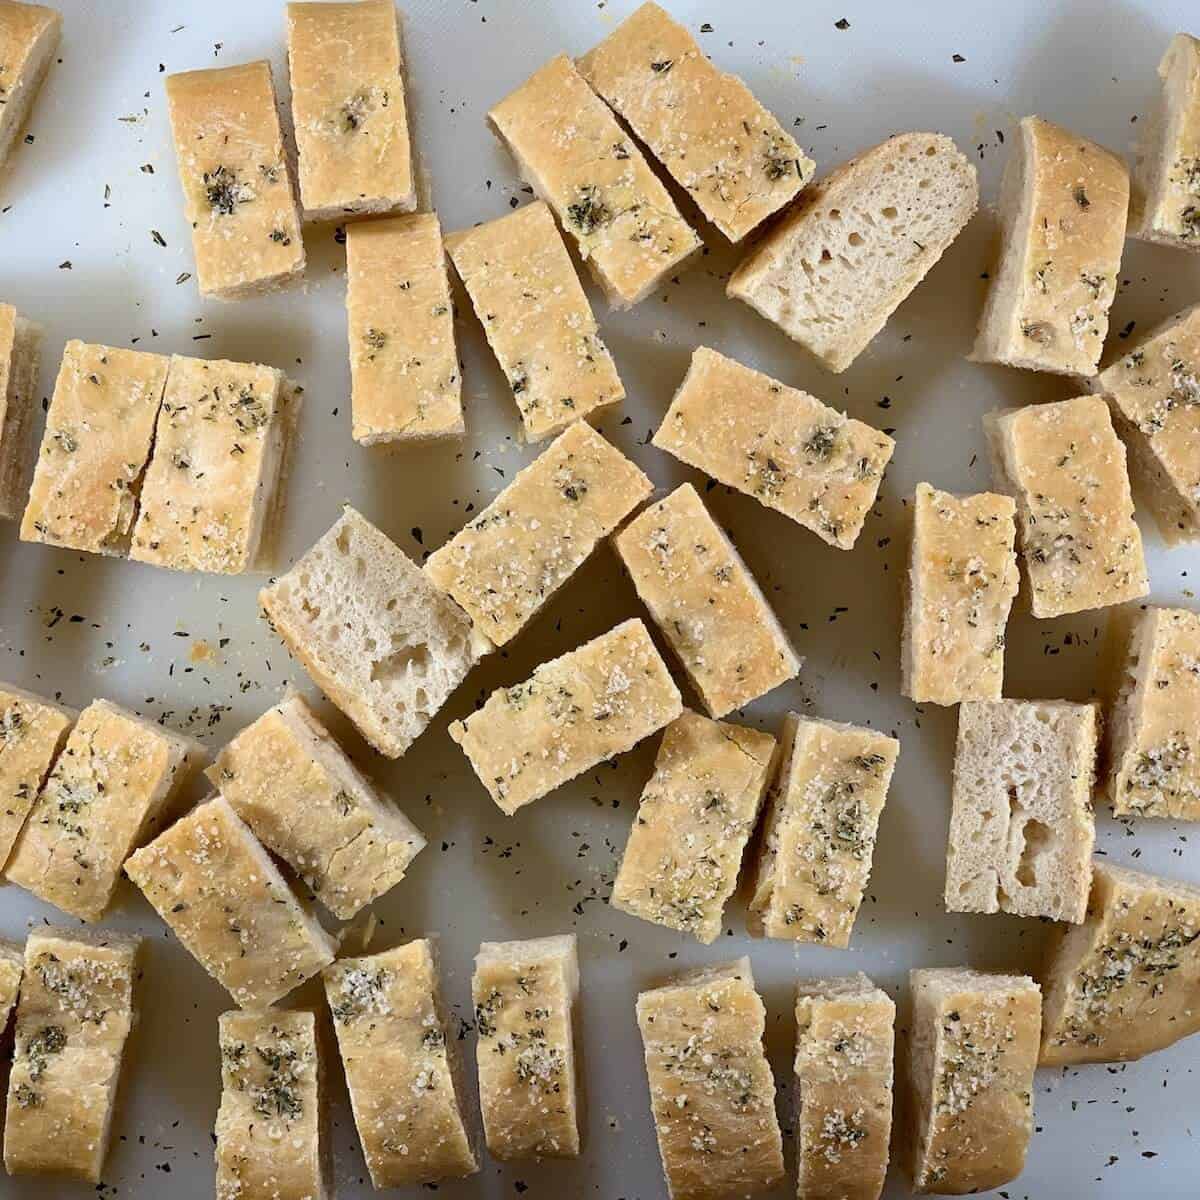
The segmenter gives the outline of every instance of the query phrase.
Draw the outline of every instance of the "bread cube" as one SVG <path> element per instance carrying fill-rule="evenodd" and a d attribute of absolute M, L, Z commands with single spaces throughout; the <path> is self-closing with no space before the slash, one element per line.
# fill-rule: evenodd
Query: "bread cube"
<path fill-rule="evenodd" d="M 19 519 L 25 501 L 39 370 L 42 335 L 41 327 L 22 317 L 12 305 L 0 303 L 0 519 Z M 0 6 L 0 25 L 4 20 Z"/>
<path fill-rule="evenodd" d="M 25 125 L 58 45 L 62 23 L 61 15 L 49 7 L 4 0 L 0 4 L 0 170 L 2 170 L 21 130 Z"/>

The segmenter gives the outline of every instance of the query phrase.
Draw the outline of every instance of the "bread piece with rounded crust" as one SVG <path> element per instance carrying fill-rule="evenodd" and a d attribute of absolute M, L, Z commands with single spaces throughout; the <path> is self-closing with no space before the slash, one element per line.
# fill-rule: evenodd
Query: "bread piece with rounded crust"
<path fill-rule="evenodd" d="M 59 42 L 62 24 L 62 17 L 56 10 L 39 5 L 0 0 L 0 173 L 3 168 L 19 133 L 25 124 Z"/>

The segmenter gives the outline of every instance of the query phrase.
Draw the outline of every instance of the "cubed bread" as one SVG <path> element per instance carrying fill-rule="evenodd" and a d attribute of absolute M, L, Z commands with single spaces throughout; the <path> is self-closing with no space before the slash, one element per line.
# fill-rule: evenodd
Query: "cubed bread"
<path fill-rule="evenodd" d="M 776 325 L 831 371 L 842 372 L 853 362 L 954 241 L 977 209 L 978 189 L 975 169 L 946 135 L 916 132 L 896 135 L 838 167 L 805 191 L 791 211 L 748 253 L 727 282 L 727 295 L 743 301 Z"/>
<path fill-rule="evenodd" d="M 59 42 L 63 18 L 56 10 L 39 5 L 0 0 L 0 172 L 4 166 L 20 131 L 24 127 Z"/>
<path fill-rule="evenodd" d="M 638 994 L 637 1019 L 642 1038 L 651 1103 L 661 1160 L 671 1200 L 719 1200 L 748 1196 L 768 1189 L 784 1177 L 781 1135 L 775 1109 L 775 1085 L 763 1046 L 766 1012 L 755 987 L 749 958 L 689 971 L 668 984 Z"/>
<path fill-rule="evenodd" d="M 397 759 L 419 735 L 489 646 L 454 602 L 437 589 L 403 551 L 353 508 L 346 506 L 340 519 L 288 572 L 259 593 L 260 604 L 277 633 L 326 695 L 353 721 L 365 738 L 382 754 Z"/>
<path fill-rule="evenodd" d="M 987 1191 L 1014 1179 L 1022 1171 L 1033 1126 L 1033 1087 L 1041 1025 L 1041 994 L 1037 983 L 1026 977 L 952 968 L 928 968 L 911 971 L 912 1014 L 909 1041 L 909 1081 L 912 1111 L 911 1143 L 913 1188 L 916 1192 L 955 1195 Z"/>
<path fill-rule="evenodd" d="M 999 204 L 1002 237 L 998 267 L 993 272 L 971 359 L 1083 377 L 1094 375 L 1107 334 L 1109 309 L 1115 296 L 1129 204 L 1129 175 L 1124 159 L 1094 143 L 1040 117 L 1023 118 L 1004 173 Z"/>
<path fill-rule="evenodd" d="M 22 317 L 12 305 L 0 303 L 0 519 L 19 519 L 24 504 L 28 478 L 42 335 L 41 327 Z M 0 26 L 3 22 L 3 7 L 0 5 Z"/>

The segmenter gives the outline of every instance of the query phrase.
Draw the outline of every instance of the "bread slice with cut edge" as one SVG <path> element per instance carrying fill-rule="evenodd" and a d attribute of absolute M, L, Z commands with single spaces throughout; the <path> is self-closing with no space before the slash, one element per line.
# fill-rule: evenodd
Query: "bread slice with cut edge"
<path fill-rule="evenodd" d="M 21 316 L 12 305 L 0 303 L 0 518 L 15 519 L 21 516 L 31 465 L 31 441 L 43 330 L 39 326 Z"/>

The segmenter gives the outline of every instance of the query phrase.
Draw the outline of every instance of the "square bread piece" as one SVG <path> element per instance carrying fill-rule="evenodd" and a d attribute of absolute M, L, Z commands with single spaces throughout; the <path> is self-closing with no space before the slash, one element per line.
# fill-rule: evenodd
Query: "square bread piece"
<path fill-rule="evenodd" d="M 230 67 L 200 70 L 167 76 L 166 90 L 186 218 L 190 224 L 200 295 L 229 301 L 271 290 L 300 276 L 306 267 L 300 217 L 280 125 L 270 63 L 264 60 Z"/>
<path fill-rule="evenodd" d="M 878 824 L 900 748 L 897 740 L 872 730 L 788 713 L 783 727 L 777 770 L 768 798 L 766 817 L 748 905 L 747 926 L 752 935 L 809 942 L 840 948 L 847 947 L 870 873 Z"/>
<path fill-rule="evenodd" d="M 957 1195 L 991 1190 L 1015 1178 L 1022 1171 L 1033 1126 L 1033 1087 L 1041 1025 L 1041 994 L 1038 985 L 1028 977 L 981 972 L 963 968 L 927 968 L 910 972 L 913 1007 L 909 1040 L 909 1080 L 912 1109 L 911 1151 L 913 1188 L 916 1192 Z"/>
<path fill-rule="evenodd" d="M 539 666 L 526 682 L 494 691 L 480 709 L 449 727 L 450 736 L 461 746 L 481 782 L 502 811 L 510 815 L 587 770 L 626 751 L 679 716 L 682 710 L 681 696 L 641 620 L 631 619 L 580 647 Z"/>
<path fill-rule="evenodd" d="M 670 195 L 604 102 L 595 94 L 567 56 L 558 55 L 487 113 L 490 125 L 510 150 L 524 179 L 553 210 L 562 228 L 574 238 L 579 252 L 614 308 L 627 308 L 645 298 L 703 247 L 700 239 L 681 216 Z"/>
<path fill-rule="evenodd" d="M 901 654 L 903 694 L 916 702 L 952 705 L 968 699 L 999 699 L 1002 694 L 1006 624 L 1020 583 L 1015 548 L 1015 502 L 1008 496 L 986 493 L 958 496 L 919 482 L 913 499 L 909 568 L 905 581 L 905 604 Z"/>
<path fill-rule="evenodd" d="M 809 394 L 787 386 L 709 348 L 699 346 L 652 444 L 719 481 L 784 514 L 837 548 L 851 549 L 875 500 L 886 467 L 896 447 L 891 437 L 826 405 Z"/>
<path fill-rule="evenodd" d="M 1090 900 L 1085 923 L 1056 931 L 1042 974 L 1045 998 L 1040 1065 L 1048 1066 L 1135 1060 L 1200 1031 L 1200 887 L 1095 860 Z"/>
<path fill-rule="evenodd" d="M 608 103 L 725 237 L 738 242 L 769 216 L 788 204 L 813 176 L 814 163 L 738 77 L 720 72 L 707 58 L 688 30 L 655 3 L 645 3 L 575 65 L 593 89 Z"/>
<path fill-rule="evenodd" d="M 449 1032 L 440 989 L 436 940 L 421 939 L 372 956 L 340 959 L 322 972 L 347 1080 L 355 1122 L 373 1184 L 376 1189 L 424 1184 L 473 1175 L 479 1168 L 464 1110 L 465 1098 L 457 1039 Z"/>
<path fill-rule="evenodd" d="M 347 921 L 402 880 L 414 857 L 427 843 L 420 831 L 362 774 L 301 698 L 294 695 L 266 712 L 224 748 L 206 773 L 209 779 L 267 848 L 287 862 L 325 907 L 337 917 Z"/>
<path fill-rule="evenodd" d="M 98 920 L 110 906 L 127 857 L 160 829 L 192 773 L 208 758 L 205 748 L 197 741 L 171 731 L 104 700 L 96 700 L 81 713 L 43 787 L 12 850 L 4 877 L 84 922 Z"/>
<path fill-rule="evenodd" d="M 803 1200 L 879 1200 L 887 1171 L 893 1110 L 893 1077 L 895 1006 L 891 998 L 862 973 L 853 976 L 798 981 L 796 996 L 797 1041 L 794 1065 L 795 1120 L 797 1128 L 798 1196 Z"/>
<path fill-rule="evenodd" d="M 326 695 L 353 721 L 363 735 L 380 753 L 398 759 L 426 727 L 484 652 L 491 648 L 456 604 L 434 587 L 407 555 L 354 509 L 347 505 L 338 521 L 288 572 L 259 593 L 259 602 L 277 633 Z"/>
<path fill-rule="evenodd" d="M 575 934 L 519 941 L 483 943 L 475 960 L 472 991 L 476 1024 L 480 1103 L 487 1146 L 492 1157 L 502 1161 L 548 1157 L 575 1158 L 580 1152 L 578 1083 L 574 1047 L 573 1021 L 580 981 Z"/>
<path fill-rule="evenodd" d="M 983 418 L 991 452 L 994 485 L 1017 500 L 1018 542 L 1029 587 L 1031 611 L 1035 617 L 1048 618 L 1116 605 L 1148 594 L 1149 583 L 1140 532 L 1135 520 L 1125 449 L 1116 434 L 1105 401 L 1092 395 L 991 413 Z"/>
<path fill-rule="evenodd" d="M 442 234 L 436 213 L 419 213 L 387 220 L 351 223 L 346 230 L 347 296 L 353 438 L 364 445 L 461 437 L 465 430 L 453 310 Z"/>
<path fill-rule="evenodd" d="M 305 221 L 333 221 L 345 214 L 411 212 L 417 204 L 395 0 L 360 0 L 354 3 L 291 3 L 287 5 L 288 49 L 292 112 L 298 152 L 299 188 Z"/>
<path fill-rule="evenodd" d="M 43 330 L 21 316 L 12 305 L 0 303 L 0 518 L 15 519 L 20 517 L 25 501 Z"/>
<path fill-rule="evenodd" d="M 9 1174 L 60 1175 L 96 1184 L 100 1181 L 109 1145 L 118 1084 L 126 1041 L 136 1018 L 133 994 L 141 939 L 106 931 L 88 932 L 43 926 L 30 933 L 25 949 L 24 972 L 17 1010 L 15 1056 L 9 1081 L 4 1136 L 4 1163 Z"/>
<path fill-rule="evenodd" d="M 298 391 L 276 368 L 173 356 L 156 428 L 153 454 L 141 489 L 139 514 L 133 533 L 130 558 L 176 570 L 231 574 L 267 568 L 272 548 L 272 521 L 282 504 L 283 478 L 300 406 Z"/>
<path fill-rule="evenodd" d="M 70 340 L 66 345 L 47 416 L 44 436 L 20 530 L 20 539 L 120 557 L 128 552 L 141 484 L 153 447 L 155 426 L 171 361 L 165 356 Z"/>
<path fill-rule="evenodd" d="M 288 884 L 264 848 L 224 798 L 216 794 L 128 859 L 125 870 L 185 947 L 244 1009 L 270 1005 L 317 973 L 334 958 L 336 944 Z"/>
<path fill-rule="evenodd" d="M 0 172 L 4 166 L 19 133 L 25 124 L 58 44 L 62 22 L 61 15 L 53 9 L 37 5 L 0 0 Z"/>
<path fill-rule="evenodd" d="M 641 512 L 613 541 L 640 597 L 675 654 L 711 717 L 721 718 L 797 676 L 801 664 L 783 628 L 731 540 L 711 516 L 692 484 L 684 484 L 663 500 Z"/>
<path fill-rule="evenodd" d="M 944 900 L 950 912 L 1009 913 L 1077 923 L 1085 919 L 1095 835 L 1092 795 L 1099 730 L 1099 707 L 1093 702 L 1004 700 L 963 702 L 959 710 Z"/>
<path fill-rule="evenodd" d="M 720 935 L 725 904 L 734 892 L 745 848 L 754 829 L 769 783 L 776 740 L 770 735 L 686 711 L 665 729 L 652 776 L 645 786 L 612 891 L 612 906 L 648 921 L 693 934 L 701 943 L 711 943 Z"/>
<path fill-rule="evenodd" d="M 763 1047 L 766 1010 L 755 988 L 749 957 L 684 973 L 666 985 L 638 994 L 637 1019 L 642 1038 L 651 1103 L 661 1160 L 671 1200 L 725 1200 L 765 1191 L 784 1176 L 780 1129 L 776 1115 L 774 1081 Z"/>
<path fill-rule="evenodd" d="M 975 169 L 947 136 L 917 132 L 896 135 L 833 170 L 805 192 L 791 211 L 748 253 L 727 282 L 727 295 L 743 301 L 777 326 L 831 371 L 842 372 L 854 361 L 955 240 L 977 209 L 978 189 Z"/>
<path fill-rule="evenodd" d="M 599 336 L 598 327 L 563 240 L 545 203 L 538 200 L 505 216 L 448 237 L 445 242 L 456 271 L 461 278 L 521 414 L 526 441 L 535 442 L 559 433 L 579 417 L 590 417 L 623 400 L 625 392 L 608 349 Z"/>
<path fill-rule="evenodd" d="M 495 646 L 503 646 L 517 635 L 590 556 L 597 544 L 612 532 L 654 490 L 651 482 L 641 470 L 584 421 L 576 421 L 457 534 L 429 557 L 424 569 L 434 584 L 451 596 Z"/>
<path fill-rule="evenodd" d="M 1200 251 L 1200 39 L 1181 32 L 1172 39 L 1157 69 L 1163 84 L 1160 104 L 1145 145 L 1138 153 L 1133 174 L 1128 234 L 1135 238 Z"/>
<path fill-rule="evenodd" d="M 1085 377 L 1095 374 L 1107 333 L 1109 309 L 1114 299 L 1125 236 L 1129 197 L 1129 175 L 1124 159 L 1088 140 L 1036 116 L 1024 118 L 1004 172 L 999 203 L 1001 239 L 998 268 L 993 272 L 971 360 Z"/>
<path fill-rule="evenodd" d="M 233 1010 L 221 1014 L 218 1021 L 222 1092 L 215 1124 L 216 1200 L 325 1200 L 333 1196 L 332 1161 L 325 1115 L 325 1067 L 316 1020 L 312 1012 L 269 1009 L 250 1011 Z"/>

